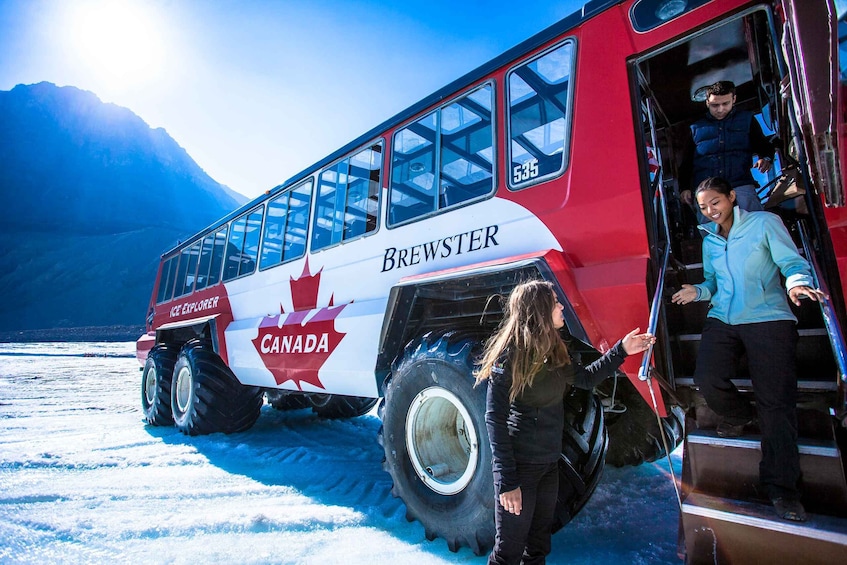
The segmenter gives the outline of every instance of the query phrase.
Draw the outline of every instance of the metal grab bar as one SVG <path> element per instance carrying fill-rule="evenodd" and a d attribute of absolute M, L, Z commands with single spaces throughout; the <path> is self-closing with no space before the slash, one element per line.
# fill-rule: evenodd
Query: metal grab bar
<path fill-rule="evenodd" d="M 655 335 L 662 303 L 662 298 L 665 278 L 668 266 L 671 248 L 667 209 L 663 187 L 661 185 L 661 167 L 656 174 L 656 186 L 654 194 L 654 209 L 658 206 L 662 219 L 665 237 L 665 246 L 663 254 L 656 287 L 651 304 L 647 333 Z M 650 363 L 653 353 L 654 346 L 652 343 L 644 353 L 638 375 L 639 380 L 646 381 L 650 378 Z"/>
<path fill-rule="evenodd" d="M 844 337 L 834 311 L 826 284 L 819 275 L 819 268 L 816 260 L 811 250 L 805 225 L 802 221 L 798 223 L 799 234 L 807 260 L 810 264 L 812 277 L 816 287 L 825 293 L 826 298 L 819 303 L 824 323 L 839 373 L 838 390 L 840 404 L 837 416 L 843 425 L 847 426 L 847 350 L 845 346 Z"/>

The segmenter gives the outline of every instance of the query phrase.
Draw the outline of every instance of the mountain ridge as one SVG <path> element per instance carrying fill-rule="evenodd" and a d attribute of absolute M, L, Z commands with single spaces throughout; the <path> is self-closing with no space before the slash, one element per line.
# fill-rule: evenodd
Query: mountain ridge
<path fill-rule="evenodd" d="M 72 87 L 43 82 L 0 92 L 0 293 L 0 331 L 143 324 L 161 252 L 247 202 L 247 198 L 214 181 L 163 128 L 152 128 L 129 109 L 102 101 L 93 93 Z"/>

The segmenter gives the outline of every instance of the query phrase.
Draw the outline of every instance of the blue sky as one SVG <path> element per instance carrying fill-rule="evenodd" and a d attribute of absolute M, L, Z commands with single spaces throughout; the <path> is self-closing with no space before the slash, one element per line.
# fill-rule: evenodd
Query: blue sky
<path fill-rule="evenodd" d="M 0 91 L 19 85 L 46 81 L 92 91 L 102 99 L 131 109 L 153 127 L 164 127 L 214 179 L 251 198 L 269 189 L 444 85 L 582 7 L 583 0 L 534 0 L 492 1 L 402 0 L 393 2 L 369 0 L 251 0 L 0 0 Z"/>

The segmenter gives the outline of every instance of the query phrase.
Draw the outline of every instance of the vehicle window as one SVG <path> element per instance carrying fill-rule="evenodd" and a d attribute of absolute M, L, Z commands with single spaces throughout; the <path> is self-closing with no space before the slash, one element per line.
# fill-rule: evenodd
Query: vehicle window
<path fill-rule="evenodd" d="M 214 234 L 208 234 L 202 241 L 202 246 L 200 251 L 200 255 L 195 286 L 195 290 L 200 290 L 206 287 L 208 283 L 208 276 L 211 260 L 212 250 L 214 246 Z"/>
<path fill-rule="evenodd" d="M 227 226 L 223 226 L 214 235 L 214 246 L 212 252 L 207 287 L 217 284 L 221 279 L 221 270 L 224 260 L 224 251 L 226 247 L 227 235 Z"/>
<path fill-rule="evenodd" d="M 283 260 L 286 261 L 301 257 L 306 253 L 306 240 L 312 195 L 312 180 L 291 191 L 285 237 Z"/>
<path fill-rule="evenodd" d="M 512 70 L 508 76 L 508 109 L 510 173 L 509 184 L 511 188 L 519 188 L 562 174 L 567 164 L 568 143 L 570 124 L 570 81 L 574 55 L 574 41 L 568 41 L 555 49 Z"/>
<path fill-rule="evenodd" d="M 243 246 L 244 234 L 244 230 L 246 223 L 246 215 L 232 221 L 229 232 L 229 236 L 226 247 L 223 280 L 226 281 L 237 277 L 241 258 L 241 250 Z"/>
<path fill-rule="evenodd" d="M 636 31 L 645 32 L 661 25 L 708 2 L 708 0 L 640 0 L 631 9 L 630 16 L 633 27 Z"/>
<path fill-rule="evenodd" d="M 396 225 L 491 194 L 494 188 L 494 145 L 492 121 L 493 99 L 493 85 L 486 84 L 395 133 L 392 163 L 392 178 L 389 201 L 389 225 Z"/>
<path fill-rule="evenodd" d="M 267 210 L 267 215 L 262 242 L 262 250 L 260 264 L 260 269 L 262 269 L 279 264 L 282 260 L 282 243 L 284 239 L 285 226 L 289 202 L 290 192 L 286 192 L 281 195 L 273 199 L 268 203 Z"/>
<path fill-rule="evenodd" d="M 245 230 L 245 235 L 238 275 L 243 276 L 251 273 L 255 271 L 258 258 L 258 250 L 260 238 L 264 206 L 261 206 L 248 215 Z"/>
<path fill-rule="evenodd" d="M 166 260 L 162 268 L 160 281 L 157 298 L 157 304 L 170 300 L 172 298 L 176 268 L 177 257 L 172 257 Z"/>
<path fill-rule="evenodd" d="M 225 252 L 225 259 L 223 279 L 225 281 L 251 273 L 255 270 L 257 260 L 264 206 L 260 206 L 252 211 L 232 221 Z"/>
<path fill-rule="evenodd" d="M 382 160 L 382 145 L 375 145 L 356 154 L 350 158 L 347 181 L 347 196 L 344 219 L 343 240 L 348 240 L 375 230 L 377 226 L 379 185 Z"/>
<path fill-rule="evenodd" d="M 339 243 L 375 230 L 377 225 L 378 201 L 382 160 L 382 146 L 381 141 L 325 169 L 318 178 L 315 215 L 312 228 L 311 249 L 315 251 Z"/>
<path fill-rule="evenodd" d="M 397 132 L 394 137 L 392 169 L 392 179 L 389 202 L 389 225 L 399 224 L 413 218 L 436 211 L 435 181 L 436 177 L 436 151 L 437 113 L 433 112 Z"/>
<path fill-rule="evenodd" d="M 847 83 L 847 20 L 847 16 L 839 9 L 839 19 L 837 23 L 839 63 L 839 79 L 842 84 Z M 840 2 L 838 5 L 843 6 Z"/>
<path fill-rule="evenodd" d="M 260 263 L 260 269 L 265 269 L 302 256 L 305 251 L 305 239 L 311 194 L 312 179 L 291 190 L 288 190 L 273 199 L 268 203 L 267 213 L 262 241 L 262 249 Z"/>
<path fill-rule="evenodd" d="M 193 287 L 194 277 L 197 265 L 196 256 L 194 253 L 194 246 L 183 249 L 180 255 L 180 259 L 177 274 L 175 290 L 175 296 L 178 297 L 190 293 Z"/>
<path fill-rule="evenodd" d="M 202 241 L 198 241 L 189 249 L 188 265 L 183 287 L 183 295 L 193 292 L 195 281 L 196 283 L 196 275 L 199 259 L 201 249 Z"/>

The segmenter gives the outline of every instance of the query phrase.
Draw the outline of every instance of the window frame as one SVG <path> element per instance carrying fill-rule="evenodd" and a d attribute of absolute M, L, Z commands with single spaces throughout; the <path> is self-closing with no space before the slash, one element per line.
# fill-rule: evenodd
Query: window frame
<path fill-rule="evenodd" d="M 315 183 L 314 175 L 309 175 L 308 177 L 290 185 L 267 199 L 264 203 L 265 205 L 264 218 L 261 233 L 261 240 L 258 257 L 258 272 L 263 272 L 304 257 L 308 253 L 311 231 L 311 224 L 314 202 Z M 291 193 L 309 184 L 309 199 L 305 230 L 303 250 L 299 255 L 289 258 L 285 257 L 284 250 L 288 232 Z M 285 196 L 288 200 L 286 206 L 285 223 L 282 233 L 280 256 L 280 261 L 268 266 L 263 266 L 262 261 L 266 237 L 266 231 L 268 223 L 268 215 L 271 203 Z"/>
<path fill-rule="evenodd" d="M 397 126 L 393 131 L 391 137 L 391 149 L 388 162 L 389 174 L 386 198 L 385 223 L 387 229 L 394 229 L 491 198 L 496 194 L 498 186 L 498 139 L 497 116 L 498 109 L 497 82 L 495 78 L 489 78 L 463 90 L 437 106 L 416 115 L 411 119 Z M 445 109 L 485 87 L 489 87 L 491 91 L 491 117 L 490 121 L 491 133 L 492 164 L 491 179 L 491 190 L 486 193 L 460 202 L 456 204 L 439 207 L 441 196 L 442 151 L 442 113 Z M 401 132 L 431 114 L 435 114 L 436 137 L 433 149 L 436 160 L 434 169 L 437 175 L 435 179 L 435 208 L 426 213 L 396 222 L 390 222 L 391 206 L 391 199 L 395 178 L 394 156 L 396 151 L 395 136 Z"/>
<path fill-rule="evenodd" d="M 569 36 L 538 53 L 524 59 L 511 66 L 505 73 L 503 93 L 504 91 L 505 139 L 505 146 L 504 167 L 506 171 L 506 185 L 509 191 L 516 192 L 552 180 L 561 176 L 568 170 L 570 163 L 570 152 L 573 129 L 573 111 L 577 62 L 578 58 L 578 42 L 576 36 Z M 510 89 L 510 78 L 518 69 L 537 61 L 568 44 L 572 45 L 570 74 L 567 99 L 567 111 L 565 115 L 564 134 L 564 142 L 562 150 L 562 164 L 557 171 L 516 183 L 513 182 L 512 167 L 512 119 Z"/>
<path fill-rule="evenodd" d="M 175 287 L 174 298 L 181 298 L 193 294 L 197 276 L 197 271 L 199 266 L 200 254 L 202 251 L 202 244 L 203 238 L 199 238 L 183 248 L 180 253 L 180 265 L 183 257 L 188 257 L 188 263 L 180 280 L 175 281 L 175 284 L 181 283 L 181 290 L 178 295 Z M 190 276 L 192 280 L 189 288 L 187 282 Z M 197 247 L 196 259 L 192 259 L 195 255 L 193 253 Z M 189 270 L 191 266 L 192 260 L 194 263 L 193 270 Z M 179 275 L 179 270 L 176 274 Z"/>
<path fill-rule="evenodd" d="M 244 220 L 244 225 L 242 232 L 242 238 L 240 243 L 238 268 L 235 275 L 228 278 L 226 277 L 228 260 L 226 253 L 226 246 L 224 249 L 224 260 L 222 266 L 222 273 L 220 281 L 224 283 L 243 278 L 257 272 L 259 257 L 259 251 L 261 248 L 261 237 L 264 224 L 264 217 L 265 201 L 246 211 L 229 221 L 228 225 L 226 245 L 229 245 L 233 230 L 232 226 L 237 222 Z M 256 256 L 254 259 L 254 266 L 251 271 L 242 273 L 241 271 L 243 264 L 242 259 L 244 255 L 244 248 L 247 241 L 247 229 L 249 225 L 249 218 L 257 212 L 261 213 L 261 217 L 258 228 L 259 232 L 259 238 L 256 244 Z"/>
<path fill-rule="evenodd" d="M 174 265 L 174 263 L 178 263 L 179 253 L 178 253 L 163 259 L 162 266 L 157 294 L 157 305 L 166 303 L 173 299 L 173 294 L 175 275 L 175 271 L 173 269 L 178 265 Z M 170 296 L 167 295 L 168 291 L 168 281 L 170 278 Z"/>
<path fill-rule="evenodd" d="M 343 245 L 362 238 L 372 236 L 380 231 L 381 223 L 381 214 L 386 165 L 386 153 L 387 142 L 384 136 L 380 136 L 369 142 L 363 144 L 321 168 L 313 173 L 314 181 L 312 191 L 312 198 L 307 235 L 308 245 L 307 249 L 309 254 L 317 253 Z M 314 247 L 315 223 L 318 219 L 318 210 L 320 195 L 321 176 L 327 171 L 336 170 L 340 163 L 348 161 L 348 177 L 349 175 L 349 162 L 353 157 L 366 150 L 371 150 L 376 145 L 380 146 L 379 165 L 380 178 L 377 184 L 375 214 L 375 226 L 373 230 L 364 232 L 345 239 L 346 223 L 341 223 L 341 235 L 339 240 L 317 248 Z M 349 190 L 345 190 L 342 214 L 346 214 Z M 335 219 L 333 219 L 333 232 L 335 229 Z M 345 185 L 349 188 L 349 182 Z"/>
<path fill-rule="evenodd" d="M 225 261 L 226 242 L 228 241 L 229 229 L 229 222 L 217 226 L 217 228 L 208 232 L 207 236 L 211 236 L 213 240 L 212 256 L 209 267 L 208 278 L 210 280 L 212 276 L 215 256 L 215 250 L 217 243 L 217 236 L 223 231 L 223 241 L 221 259 L 216 272 L 217 278 L 214 282 L 206 284 L 205 289 L 207 289 L 223 282 L 223 268 Z"/>

